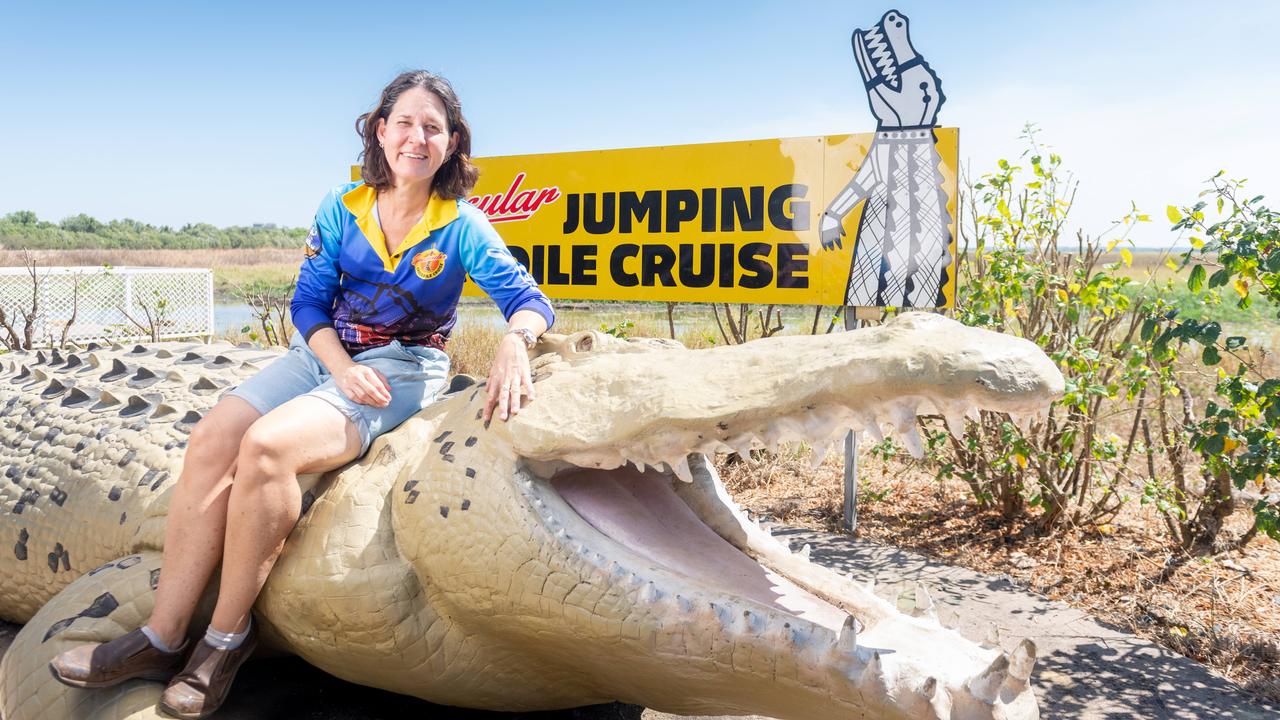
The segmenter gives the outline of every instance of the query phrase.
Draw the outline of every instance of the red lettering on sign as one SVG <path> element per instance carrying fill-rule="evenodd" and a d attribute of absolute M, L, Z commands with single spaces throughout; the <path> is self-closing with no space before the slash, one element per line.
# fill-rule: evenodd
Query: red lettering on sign
<path fill-rule="evenodd" d="M 492 223 L 525 220 L 533 216 L 542 206 L 553 202 L 560 198 L 561 194 L 557 186 L 546 188 L 522 188 L 521 186 L 527 176 L 525 172 L 518 172 L 506 191 L 498 194 L 471 197 L 468 201 L 484 212 Z"/>

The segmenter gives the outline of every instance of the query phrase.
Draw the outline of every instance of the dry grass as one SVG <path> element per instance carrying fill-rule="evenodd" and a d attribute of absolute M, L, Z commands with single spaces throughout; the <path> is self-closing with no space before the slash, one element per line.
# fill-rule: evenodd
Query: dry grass
<path fill-rule="evenodd" d="M 935 559 L 990 574 L 1007 574 L 1034 591 L 1062 601 L 1205 664 L 1265 698 L 1280 702 L 1280 543 L 1257 537 L 1243 550 L 1205 559 L 1170 550 L 1159 515 L 1151 508 L 1131 500 L 1111 523 L 1095 528 L 1070 528 L 1050 537 L 1031 534 L 1029 518 L 1007 525 L 996 513 L 977 508 L 963 482 L 937 480 L 935 469 L 922 463 L 875 459 L 865 452 L 859 458 L 859 536 L 919 552 Z M 842 458 L 834 453 L 816 470 L 810 470 L 806 452 L 784 451 L 743 463 L 719 458 L 720 473 L 737 502 L 757 513 L 788 524 L 838 532 L 843 511 Z M 1243 508 L 1230 520 L 1229 529 L 1241 533 L 1252 516 Z"/>
<path fill-rule="evenodd" d="M 257 282 L 284 284 L 296 275 L 301 259 L 301 251 L 294 249 L 268 248 L 241 249 L 159 250 L 97 249 L 53 250 L 31 250 L 31 257 L 42 267 L 74 266 L 97 267 L 108 265 L 115 267 L 211 267 L 214 274 L 215 292 L 221 301 L 235 301 L 235 288 Z M 0 267 L 25 265 L 25 250 L 0 250 Z"/>
<path fill-rule="evenodd" d="M 29 251 L 41 266 L 100 266 L 104 264 L 116 266 L 167 267 L 238 267 L 287 264 L 296 269 L 301 259 L 300 249 L 253 248 L 247 249 L 154 250 L 104 249 L 37 250 Z M 24 262 L 24 250 L 0 250 L 0 266 L 21 266 Z"/>

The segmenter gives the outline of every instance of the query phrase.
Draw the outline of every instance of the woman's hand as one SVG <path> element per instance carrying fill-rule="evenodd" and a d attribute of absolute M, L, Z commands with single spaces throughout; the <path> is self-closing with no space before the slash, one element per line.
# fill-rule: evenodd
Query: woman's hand
<path fill-rule="evenodd" d="M 378 407 L 384 407 L 389 404 L 391 397 L 388 383 L 381 373 L 369 366 L 354 363 L 341 370 L 333 376 L 336 385 L 346 397 L 356 403 Z"/>
<path fill-rule="evenodd" d="M 490 421 L 496 405 L 499 418 L 505 421 L 520 410 L 522 395 L 532 400 L 535 394 L 531 377 L 528 352 L 522 339 L 517 335 L 509 333 L 504 335 L 500 343 L 487 383 L 487 401 L 484 408 L 483 419 L 486 427 Z"/>

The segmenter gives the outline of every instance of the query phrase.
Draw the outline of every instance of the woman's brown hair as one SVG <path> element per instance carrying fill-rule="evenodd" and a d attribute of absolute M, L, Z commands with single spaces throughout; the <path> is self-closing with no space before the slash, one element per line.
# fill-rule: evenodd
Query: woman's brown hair
<path fill-rule="evenodd" d="M 471 161 L 471 134 L 469 125 L 462 113 L 460 102 L 450 84 L 445 78 L 423 70 L 403 72 L 384 88 L 374 109 L 356 118 L 355 128 L 363 141 L 361 174 L 365 183 L 380 191 L 392 187 L 394 177 L 376 138 L 378 121 L 387 119 L 393 107 L 403 92 L 415 87 L 431 92 L 441 99 L 446 109 L 447 131 L 458 135 L 458 141 L 454 151 L 436 173 L 432 183 L 432 192 L 447 200 L 465 198 L 477 181 L 479 170 Z"/>

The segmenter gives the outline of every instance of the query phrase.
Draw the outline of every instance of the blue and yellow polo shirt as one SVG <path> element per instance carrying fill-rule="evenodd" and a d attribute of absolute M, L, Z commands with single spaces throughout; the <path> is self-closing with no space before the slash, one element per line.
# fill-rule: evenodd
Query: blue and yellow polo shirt
<path fill-rule="evenodd" d="M 333 327 L 347 351 L 353 354 L 397 340 L 405 344 L 443 347 L 455 323 L 464 279 L 468 275 L 493 299 L 506 319 L 521 309 L 532 309 L 545 317 L 550 328 L 555 312 L 530 275 L 511 255 L 483 212 L 466 202 L 431 196 L 422 218 L 390 255 L 375 212 L 376 193 L 372 187 L 359 182 L 336 187 L 322 201 L 306 241 L 305 254 L 291 306 L 292 321 L 307 339 L 320 328 Z"/>

